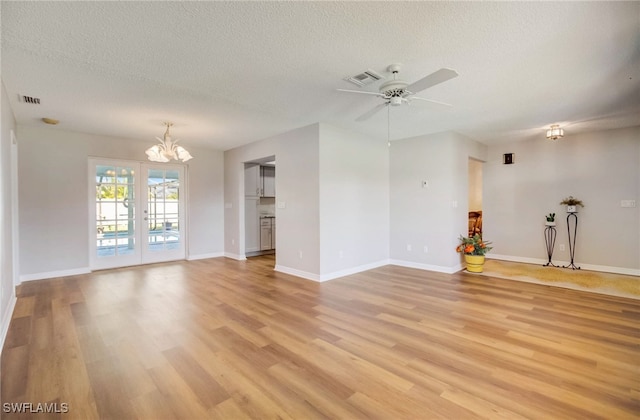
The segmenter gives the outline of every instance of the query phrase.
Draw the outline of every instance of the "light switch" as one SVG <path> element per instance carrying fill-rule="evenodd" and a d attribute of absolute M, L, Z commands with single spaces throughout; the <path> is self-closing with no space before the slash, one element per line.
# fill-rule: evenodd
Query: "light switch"
<path fill-rule="evenodd" d="M 634 200 L 621 200 L 621 207 L 626 208 L 635 208 L 636 206 L 636 201 Z"/>
<path fill-rule="evenodd" d="M 284 201 L 279 201 L 277 205 L 277 208 L 281 209 L 285 209 L 286 207 L 286 202 Z"/>

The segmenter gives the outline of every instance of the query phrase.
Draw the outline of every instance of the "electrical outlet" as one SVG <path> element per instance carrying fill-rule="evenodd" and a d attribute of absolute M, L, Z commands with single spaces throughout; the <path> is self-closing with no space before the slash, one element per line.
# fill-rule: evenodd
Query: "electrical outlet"
<path fill-rule="evenodd" d="M 429 187 L 429 183 L 428 180 L 423 180 L 422 183 L 422 188 L 427 188 Z"/>
<path fill-rule="evenodd" d="M 235 239 L 232 239 L 231 242 L 232 245 L 235 245 Z"/>
<path fill-rule="evenodd" d="M 299 252 L 299 258 L 302 259 L 303 258 L 303 254 L 301 250 Z"/>
<path fill-rule="evenodd" d="M 425 246 L 424 246 L 423 250 L 424 248 L 424 253 L 428 253 L 428 248 L 429 247 Z"/>
<path fill-rule="evenodd" d="M 564 244 L 560 244 L 559 246 L 559 250 L 561 251 L 565 251 L 565 246 Z"/>
<path fill-rule="evenodd" d="M 408 251 L 412 251 L 412 246 L 411 244 L 407 244 L 406 249 Z"/>

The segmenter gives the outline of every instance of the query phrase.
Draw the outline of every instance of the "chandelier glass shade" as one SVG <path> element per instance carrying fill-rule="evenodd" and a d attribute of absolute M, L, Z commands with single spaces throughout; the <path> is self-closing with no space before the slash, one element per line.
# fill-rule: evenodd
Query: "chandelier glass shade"
<path fill-rule="evenodd" d="M 167 127 L 162 140 L 158 136 L 156 138 L 160 143 L 149 148 L 145 151 L 150 161 L 159 162 L 168 162 L 172 160 L 178 160 L 185 162 L 193 158 L 189 152 L 181 146 L 177 145 L 178 140 L 172 140 L 170 134 L 170 128 L 173 124 L 168 122 L 164 123 Z"/>
<path fill-rule="evenodd" d="M 562 128 L 558 127 L 560 126 L 556 124 L 552 125 L 548 131 L 547 129 L 546 138 L 552 140 L 558 140 L 556 139 L 561 138 L 564 136 L 564 132 Z"/>

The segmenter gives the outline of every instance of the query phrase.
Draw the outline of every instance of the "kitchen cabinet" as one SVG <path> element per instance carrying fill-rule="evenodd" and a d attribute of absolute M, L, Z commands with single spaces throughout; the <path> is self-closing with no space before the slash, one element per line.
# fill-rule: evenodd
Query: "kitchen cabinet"
<path fill-rule="evenodd" d="M 256 164 L 246 164 L 244 172 L 245 194 L 246 197 L 257 197 L 261 196 L 262 186 L 260 165 Z"/>
<path fill-rule="evenodd" d="M 275 182 L 275 167 L 271 166 L 261 166 L 262 186 L 262 197 L 276 197 Z"/>
<path fill-rule="evenodd" d="M 271 217 L 260 218 L 260 250 L 265 251 L 274 249 L 273 234 L 273 222 L 275 219 Z"/>
<path fill-rule="evenodd" d="M 246 164 L 244 173 L 245 191 L 245 197 L 275 197 L 275 167 L 271 166 L 261 166 L 258 164 Z"/>

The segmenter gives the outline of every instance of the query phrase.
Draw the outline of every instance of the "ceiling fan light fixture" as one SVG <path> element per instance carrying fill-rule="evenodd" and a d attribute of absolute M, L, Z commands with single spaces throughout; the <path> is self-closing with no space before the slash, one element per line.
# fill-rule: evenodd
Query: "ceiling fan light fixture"
<path fill-rule="evenodd" d="M 409 104 L 412 100 L 416 99 L 446 106 L 451 106 L 450 104 L 414 96 L 414 94 L 421 91 L 449 80 L 458 76 L 457 71 L 447 68 L 442 68 L 426 76 L 411 84 L 409 84 L 405 81 L 398 79 L 398 74 L 401 68 L 401 64 L 392 64 L 386 69 L 394 75 L 392 79 L 386 81 L 379 86 L 378 92 L 349 90 L 345 89 L 337 89 L 338 91 L 376 96 L 382 98 L 384 102 L 376 106 L 357 118 L 356 121 L 364 121 L 386 106 L 399 106 L 403 104 Z"/>
<path fill-rule="evenodd" d="M 169 122 L 165 122 L 166 130 L 162 140 L 158 137 L 155 138 L 161 142 L 149 148 L 145 151 L 150 161 L 166 163 L 172 160 L 178 160 L 185 162 L 193 158 L 189 152 L 181 146 L 177 145 L 178 140 L 172 140 L 170 134 L 170 128 L 173 124 Z"/>
<path fill-rule="evenodd" d="M 562 138 L 564 135 L 564 130 L 557 124 L 553 124 L 550 128 L 546 133 L 546 138 L 550 140 L 557 140 L 558 138 Z"/>

